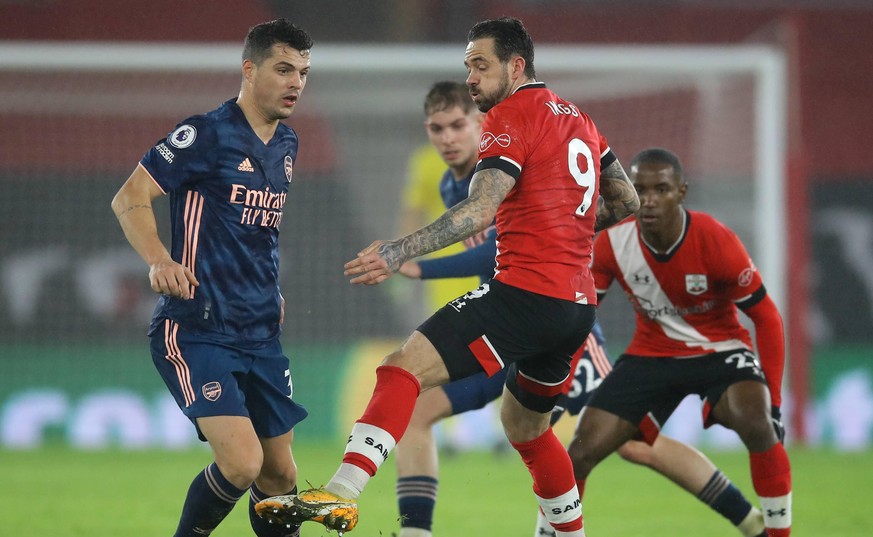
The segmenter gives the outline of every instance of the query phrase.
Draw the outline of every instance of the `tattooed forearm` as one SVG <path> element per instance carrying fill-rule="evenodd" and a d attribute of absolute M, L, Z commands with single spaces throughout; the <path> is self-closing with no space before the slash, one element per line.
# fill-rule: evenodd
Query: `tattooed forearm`
<path fill-rule="evenodd" d="M 151 210 L 152 209 L 151 205 L 147 204 L 134 204 L 116 213 L 117 218 L 121 218 L 124 215 L 134 210 L 141 209 L 147 209 Z"/>
<path fill-rule="evenodd" d="M 435 251 L 466 238 L 478 231 L 473 218 L 468 214 L 471 209 L 467 206 L 473 205 L 472 199 L 468 198 L 449 210 L 431 224 L 403 238 L 398 241 L 398 257 L 399 263 L 411 258 L 423 255 Z"/>
<path fill-rule="evenodd" d="M 395 263 L 398 268 L 403 261 L 435 251 L 465 239 L 487 228 L 492 222 L 500 204 L 516 182 L 511 176 L 497 169 L 487 169 L 476 173 L 471 182 L 470 191 L 467 198 L 447 211 L 433 223 L 399 240 L 380 246 L 380 254 L 393 268 Z"/>
<path fill-rule="evenodd" d="M 616 160 L 601 172 L 600 183 L 600 192 L 603 202 L 598 205 L 596 214 L 595 231 L 599 231 L 607 228 L 636 212 L 640 206 L 640 202 L 637 193 L 618 160 Z"/>

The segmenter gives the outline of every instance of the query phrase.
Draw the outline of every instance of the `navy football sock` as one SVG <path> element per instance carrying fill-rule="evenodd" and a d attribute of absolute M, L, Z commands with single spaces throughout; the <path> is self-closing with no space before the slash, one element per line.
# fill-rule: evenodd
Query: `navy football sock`
<path fill-rule="evenodd" d="M 732 522 L 735 526 L 740 524 L 752 509 L 751 504 L 721 471 L 717 470 L 697 497 L 720 514 Z"/>
<path fill-rule="evenodd" d="M 265 519 L 258 516 L 255 510 L 255 504 L 271 496 L 264 493 L 254 484 L 250 488 L 249 515 L 251 526 L 254 532 L 257 537 L 298 537 L 299 533 L 300 525 L 293 525 L 289 527 L 283 524 L 271 524 Z M 298 493 L 296 485 L 292 490 L 282 495 L 290 495 Z"/>
<path fill-rule="evenodd" d="M 401 523 L 401 527 L 410 527 L 419 528 L 431 531 L 438 486 L 438 480 L 428 476 L 412 476 L 410 477 L 398 478 L 396 486 Z"/>
<path fill-rule="evenodd" d="M 233 508 L 239 498 L 243 495 L 245 491 L 237 488 L 222 475 L 216 464 L 212 463 L 193 480 L 190 487 L 185 501 L 177 530 L 174 537 L 201 537 L 212 532 Z"/>

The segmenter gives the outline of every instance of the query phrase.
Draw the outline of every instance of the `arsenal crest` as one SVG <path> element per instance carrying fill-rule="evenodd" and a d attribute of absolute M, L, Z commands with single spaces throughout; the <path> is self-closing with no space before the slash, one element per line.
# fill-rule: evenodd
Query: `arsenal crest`
<path fill-rule="evenodd" d="M 222 390 L 220 383 L 216 381 L 211 382 L 207 383 L 202 386 L 202 392 L 205 398 L 210 401 L 215 401 L 221 396 Z"/>
<path fill-rule="evenodd" d="M 686 274 L 685 278 L 686 286 L 686 290 L 689 294 L 696 295 L 700 295 L 708 290 L 707 278 L 705 274 Z"/>

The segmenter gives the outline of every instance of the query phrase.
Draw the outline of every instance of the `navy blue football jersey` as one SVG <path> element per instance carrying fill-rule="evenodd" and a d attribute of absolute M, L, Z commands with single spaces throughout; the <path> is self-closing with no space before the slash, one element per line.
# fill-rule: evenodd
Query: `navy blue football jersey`
<path fill-rule="evenodd" d="M 440 181 L 439 191 L 446 208 L 450 208 L 467 198 L 472 177 L 472 172 L 462 180 L 456 180 L 451 169 L 445 171 Z"/>
<path fill-rule="evenodd" d="M 140 163 L 163 191 L 170 196 L 172 245 L 171 252 L 173 259 L 191 270 L 200 282 L 190 301 L 162 295 L 155 309 L 151 330 L 155 329 L 162 319 L 169 318 L 189 329 L 224 336 L 229 341 L 266 341 L 278 336 L 280 312 L 278 234 L 298 146 L 297 134 L 290 128 L 280 123 L 272 139 L 265 145 L 254 132 L 233 98 L 211 112 L 186 119 L 146 154 Z"/>

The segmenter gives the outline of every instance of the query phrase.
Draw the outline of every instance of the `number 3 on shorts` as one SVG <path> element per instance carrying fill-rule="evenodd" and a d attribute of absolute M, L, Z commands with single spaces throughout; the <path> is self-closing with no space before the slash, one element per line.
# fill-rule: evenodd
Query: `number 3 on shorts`
<path fill-rule="evenodd" d="M 592 204 L 595 184 L 595 176 L 593 158 L 590 148 L 580 139 L 575 138 L 570 141 L 568 148 L 568 165 L 570 173 L 578 185 L 586 190 L 582 202 L 574 213 L 580 216 L 584 216 Z M 586 161 L 585 171 L 583 172 L 579 164 L 579 155 L 584 156 Z"/>

